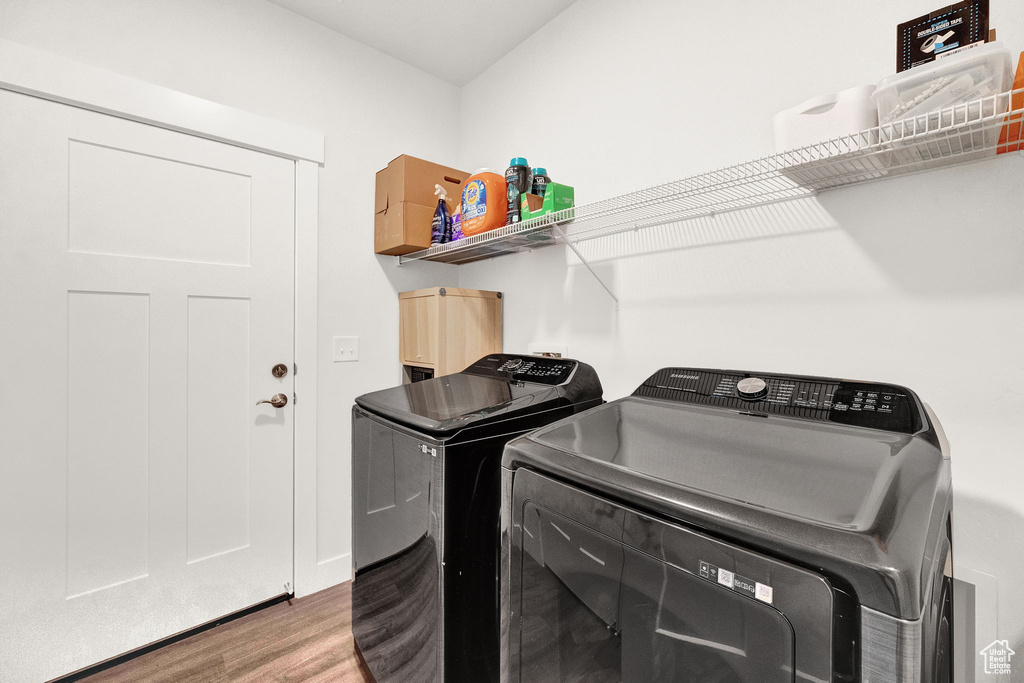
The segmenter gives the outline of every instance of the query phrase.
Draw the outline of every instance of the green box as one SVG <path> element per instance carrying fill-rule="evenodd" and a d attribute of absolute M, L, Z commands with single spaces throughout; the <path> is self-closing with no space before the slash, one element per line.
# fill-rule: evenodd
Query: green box
<path fill-rule="evenodd" d="M 574 187 L 555 183 L 550 183 L 546 186 L 541 208 L 531 211 L 528 204 L 528 199 L 524 194 L 521 198 L 521 220 L 524 221 L 574 207 Z"/>

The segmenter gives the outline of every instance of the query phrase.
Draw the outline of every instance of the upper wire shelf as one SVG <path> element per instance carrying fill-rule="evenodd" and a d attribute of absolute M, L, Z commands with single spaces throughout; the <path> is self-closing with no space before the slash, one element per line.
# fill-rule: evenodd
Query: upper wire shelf
<path fill-rule="evenodd" d="M 565 210 L 398 257 L 400 263 L 422 260 L 459 264 L 566 242 L 573 242 L 811 196 L 825 190 L 967 162 L 996 155 L 998 151 L 1024 149 L 1024 141 L 1000 145 L 1000 134 L 1008 125 L 1020 131 L 1024 110 L 1010 111 L 1013 96 L 1024 94 L 1023 89 L 1002 93 L 858 132 L 853 134 Z"/>

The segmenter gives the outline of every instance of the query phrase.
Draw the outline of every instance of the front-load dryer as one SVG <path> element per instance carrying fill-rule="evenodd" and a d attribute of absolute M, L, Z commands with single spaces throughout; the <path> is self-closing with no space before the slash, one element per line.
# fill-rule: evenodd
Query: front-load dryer
<path fill-rule="evenodd" d="M 488 682 L 498 680 L 499 651 L 497 558 L 499 547 L 500 458 L 507 440 L 602 403 L 602 386 L 592 366 L 570 359 L 492 354 L 481 359 L 462 372 L 369 393 L 357 398 L 353 411 L 353 549 L 355 575 L 352 590 L 352 630 L 359 651 L 378 683 Z"/>
<path fill-rule="evenodd" d="M 668 368 L 655 373 L 634 394 L 540 429 L 507 444 L 502 461 L 502 554 L 501 565 L 502 680 L 516 683 L 599 682 L 894 682 L 949 681 L 952 602 L 950 464 L 939 425 L 912 390 L 890 384 L 736 371 Z"/>

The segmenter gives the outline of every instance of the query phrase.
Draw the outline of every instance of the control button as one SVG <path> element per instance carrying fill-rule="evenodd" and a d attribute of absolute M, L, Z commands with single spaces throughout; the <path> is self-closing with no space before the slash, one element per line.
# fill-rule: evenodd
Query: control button
<path fill-rule="evenodd" d="M 882 400 L 887 402 L 891 402 L 893 400 L 894 396 L 891 394 L 883 394 L 881 397 Z"/>
<path fill-rule="evenodd" d="M 878 393 L 873 392 L 869 392 L 868 394 L 867 392 L 867 397 L 873 399 L 877 399 L 878 397 Z"/>
<path fill-rule="evenodd" d="M 739 397 L 746 400 L 757 400 L 767 395 L 767 385 L 765 381 L 759 378 L 753 377 L 748 377 L 737 382 L 736 386 L 736 390 Z"/>

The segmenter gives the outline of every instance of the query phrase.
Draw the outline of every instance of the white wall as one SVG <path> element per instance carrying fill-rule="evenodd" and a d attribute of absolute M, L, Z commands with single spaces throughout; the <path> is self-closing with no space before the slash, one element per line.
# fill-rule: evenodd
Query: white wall
<path fill-rule="evenodd" d="M 1018 646 L 1024 637 L 1024 456 L 1024 363 L 1020 350 L 1024 332 L 1024 158 L 1016 157 L 824 193 L 815 201 L 691 223 L 628 238 L 585 243 L 582 247 L 622 301 L 619 311 L 594 279 L 560 247 L 461 266 L 460 286 L 504 291 L 506 350 L 525 351 L 531 342 L 566 343 L 570 355 L 594 364 L 611 399 L 627 394 L 655 369 L 668 365 L 722 367 L 883 380 L 910 386 L 935 408 L 952 442 L 956 561 L 962 576 L 979 582 L 978 648 L 999 636 Z M 504 167 L 511 156 L 522 156 L 574 188 L 580 204 L 773 153 L 772 115 L 814 96 L 877 80 L 895 71 L 895 26 L 938 5 L 924 0 L 867 0 L 853 4 L 783 0 L 772 3 L 581 0 L 463 89 L 460 168 Z M 1024 50 L 1024 2 L 992 0 L 992 21 L 1002 41 L 1015 51 Z M 511 107 L 527 82 L 544 83 L 545 91 L 519 109 Z M 618 248 L 639 254 L 623 258 L 607 258 Z"/>
<path fill-rule="evenodd" d="M 399 381 L 397 338 L 397 291 L 439 284 L 455 284 L 456 274 L 445 280 L 445 267 L 396 269 L 393 258 L 372 256 L 373 174 L 398 154 L 408 153 L 454 166 L 459 106 L 457 88 L 263 0 L 0 0 L 0 37 L 177 90 L 325 133 L 327 161 L 320 171 L 319 408 L 316 586 L 297 586 L 304 592 L 345 580 L 350 574 L 350 408 L 356 395 Z M 362 341 L 358 363 L 331 363 L 331 337 L 335 335 L 359 335 Z"/>

